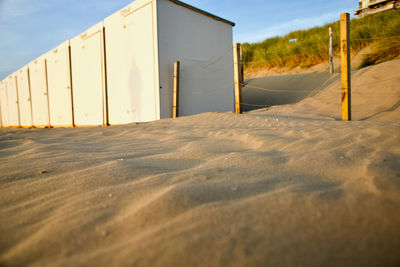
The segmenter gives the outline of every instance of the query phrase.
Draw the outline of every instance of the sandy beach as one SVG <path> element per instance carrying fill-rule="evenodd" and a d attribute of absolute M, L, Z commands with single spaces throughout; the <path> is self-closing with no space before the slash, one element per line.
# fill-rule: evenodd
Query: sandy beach
<path fill-rule="evenodd" d="M 400 59 L 355 71 L 352 76 L 353 122 L 341 122 L 340 74 L 322 78 L 310 89 L 310 83 L 293 83 L 288 90 L 299 90 L 298 98 L 286 100 L 293 104 L 280 105 L 236 115 L 232 113 L 210 113 L 146 123 L 106 127 L 41 129 L 0 129 L 0 266 L 400 266 Z M 244 97 L 257 100 L 257 91 L 244 88 Z M 284 104 L 285 98 L 294 96 L 285 92 L 274 96 Z"/>

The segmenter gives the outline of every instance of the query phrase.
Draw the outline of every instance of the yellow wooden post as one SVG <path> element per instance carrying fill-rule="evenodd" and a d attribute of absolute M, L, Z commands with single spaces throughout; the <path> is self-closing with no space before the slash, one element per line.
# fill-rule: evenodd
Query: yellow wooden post
<path fill-rule="evenodd" d="M 234 67 L 234 78 L 235 98 L 235 113 L 240 115 L 241 111 L 241 97 L 242 85 L 241 81 L 244 79 L 241 76 L 242 72 L 241 69 L 241 65 L 242 63 L 240 55 L 241 55 L 241 44 L 237 43 L 235 43 L 233 47 Z"/>
<path fill-rule="evenodd" d="M 350 21 L 348 13 L 342 13 L 340 19 L 340 24 L 341 46 L 341 76 L 342 84 L 341 88 L 342 114 L 342 120 L 345 121 L 351 120 L 351 76 L 350 53 Z"/>
<path fill-rule="evenodd" d="M 178 117 L 179 113 L 179 85 L 180 67 L 180 63 L 179 61 L 175 61 L 174 64 L 174 78 L 173 97 L 173 118 L 174 118 Z"/>

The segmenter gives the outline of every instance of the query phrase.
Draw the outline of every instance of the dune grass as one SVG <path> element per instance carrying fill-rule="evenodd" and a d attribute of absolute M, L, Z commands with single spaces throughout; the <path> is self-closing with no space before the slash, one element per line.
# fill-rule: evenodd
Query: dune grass
<path fill-rule="evenodd" d="M 333 47 L 334 55 L 340 54 L 340 26 L 339 21 L 325 25 L 305 30 L 295 31 L 281 37 L 270 38 L 258 43 L 243 43 L 243 56 L 244 66 L 247 71 L 277 67 L 281 68 L 285 67 L 291 69 L 296 67 L 307 68 L 328 60 L 328 56 L 329 50 L 328 45 L 329 41 L 328 30 L 331 26 L 333 30 Z M 364 57 L 361 67 L 374 64 L 395 58 L 400 56 L 400 10 L 393 10 L 360 18 L 355 18 L 351 20 L 351 46 L 352 52 L 357 52 L 366 47 L 372 45 L 372 52 Z M 297 42 L 290 42 L 291 39 L 297 39 Z"/>

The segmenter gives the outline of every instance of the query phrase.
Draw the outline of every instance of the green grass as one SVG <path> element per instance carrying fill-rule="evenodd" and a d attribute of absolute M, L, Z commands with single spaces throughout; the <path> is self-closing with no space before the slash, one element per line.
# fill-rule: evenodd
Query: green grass
<path fill-rule="evenodd" d="M 340 53 L 340 29 L 339 21 L 325 25 L 305 30 L 294 31 L 284 36 L 271 38 L 265 40 L 259 43 L 243 43 L 243 58 L 245 69 L 250 70 L 248 71 L 266 68 L 281 67 L 293 68 L 299 66 L 302 68 L 308 68 L 312 66 L 328 60 L 328 56 L 329 50 L 328 45 L 329 41 L 328 30 L 331 26 L 333 30 L 333 50 L 335 55 Z M 366 55 L 361 66 L 366 66 L 378 63 L 395 58 L 400 57 L 400 11 L 395 10 L 385 12 L 360 18 L 351 19 L 350 39 L 352 52 L 357 52 L 366 47 L 372 45 L 373 48 L 371 53 Z M 297 43 L 290 43 L 289 39 L 297 39 Z"/>

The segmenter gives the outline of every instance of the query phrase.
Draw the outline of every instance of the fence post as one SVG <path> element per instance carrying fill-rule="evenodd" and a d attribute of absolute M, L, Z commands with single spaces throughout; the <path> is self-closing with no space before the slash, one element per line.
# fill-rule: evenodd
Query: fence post
<path fill-rule="evenodd" d="M 350 24 L 349 13 L 342 13 L 340 19 L 340 24 L 341 46 L 341 79 L 342 83 L 341 90 L 342 112 L 342 120 L 345 121 L 351 120 L 351 76 L 350 53 Z"/>
<path fill-rule="evenodd" d="M 235 97 L 235 113 L 240 115 L 241 111 L 241 100 L 242 82 L 243 80 L 241 67 L 242 63 L 241 56 L 241 44 L 239 43 L 235 43 L 233 47 L 234 67 L 234 77 Z"/>
<path fill-rule="evenodd" d="M 333 56 L 333 34 L 332 29 L 333 28 L 329 27 L 329 58 L 330 74 L 332 75 L 334 73 Z"/>
<path fill-rule="evenodd" d="M 179 114 L 179 89 L 180 63 L 179 61 L 175 61 L 174 64 L 174 78 L 173 97 L 173 118 L 175 119 Z"/>

